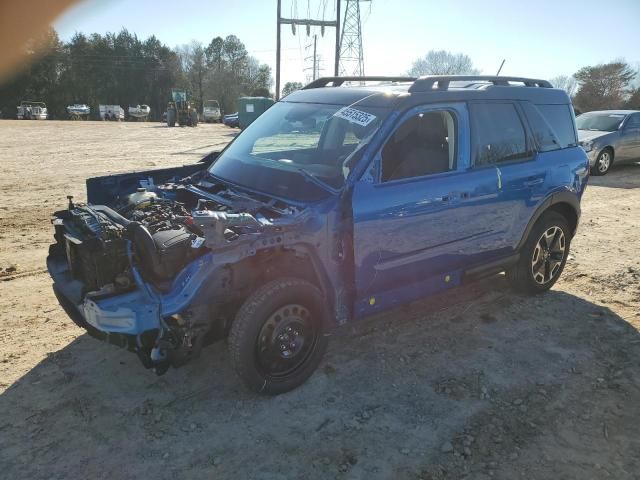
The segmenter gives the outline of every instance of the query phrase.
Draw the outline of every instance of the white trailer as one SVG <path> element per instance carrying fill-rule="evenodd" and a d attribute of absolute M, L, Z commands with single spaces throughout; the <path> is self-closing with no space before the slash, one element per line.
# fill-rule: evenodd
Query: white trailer
<path fill-rule="evenodd" d="M 102 120 L 106 120 L 119 121 L 124 120 L 125 112 L 121 106 L 117 105 L 105 105 L 99 104 L 99 115 Z"/>

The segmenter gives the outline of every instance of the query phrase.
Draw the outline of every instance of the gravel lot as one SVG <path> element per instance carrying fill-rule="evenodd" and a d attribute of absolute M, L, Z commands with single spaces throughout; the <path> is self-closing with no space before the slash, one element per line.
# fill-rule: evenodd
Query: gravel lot
<path fill-rule="evenodd" d="M 190 163 L 227 143 L 237 131 L 218 125 L 168 129 L 156 123 L 44 122 L 0 121 L 0 402 L 0 477 L 10 479 L 130 479 L 139 478 L 330 479 L 485 479 L 638 479 L 640 470 L 640 164 L 614 169 L 607 177 L 591 178 L 583 203 L 583 217 L 564 276 L 552 291 L 534 298 L 512 294 L 501 275 L 337 330 L 319 371 L 298 390 L 272 399 L 247 392 L 231 370 L 224 342 L 207 348 L 196 362 L 158 377 L 143 368 L 133 355 L 88 337 L 67 318 L 53 296 L 43 262 L 53 235 L 48 216 L 65 205 L 68 193 L 84 199 L 84 178 L 108 173 Z"/>

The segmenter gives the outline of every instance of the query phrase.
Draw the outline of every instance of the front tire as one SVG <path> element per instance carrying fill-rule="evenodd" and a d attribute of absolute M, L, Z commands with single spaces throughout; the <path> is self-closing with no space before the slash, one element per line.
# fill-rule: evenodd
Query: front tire
<path fill-rule="evenodd" d="M 613 163 L 613 151 L 609 148 L 605 148 L 599 153 L 595 163 L 591 170 L 591 174 L 595 176 L 602 176 L 607 174 L 611 167 Z"/>
<path fill-rule="evenodd" d="M 249 388 L 259 393 L 275 395 L 290 391 L 305 382 L 317 368 L 327 348 L 328 341 L 325 332 L 325 309 L 322 295 L 318 288 L 304 280 L 293 278 L 285 278 L 272 281 L 261 287 L 248 298 L 238 312 L 231 328 L 228 342 L 232 361 L 238 375 Z"/>
<path fill-rule="evenodd" d="M 543 214 L 534 226 L 521 250 L 519 262 L 506 274 L 515 289 L 524 293 L 536 294 L 549 290 L 559 278 L 564 268 L 569 253 L 571 238 L 570 229 L 565 217 L 557 212 L 550 211 Z"/>

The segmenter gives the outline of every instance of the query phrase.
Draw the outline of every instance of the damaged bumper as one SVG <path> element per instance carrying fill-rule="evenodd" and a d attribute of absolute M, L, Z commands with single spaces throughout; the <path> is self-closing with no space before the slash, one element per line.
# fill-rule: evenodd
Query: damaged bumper
<path fill-rule="evenodd" d="M 72 320 L 94 337 L 137 353 L 145 366 L 158 368 L 166 363 L 176 366 L 181 362 L 171 361 L 170 355 L 159 347 L 159 340 L 166 337 L 172 330 L 170 324 L 173 318 L 197 303 L 197 297 L 212 272 L 212 261 L 211 254 L 204 255 L 185 267 L 175 279 L 166 292 L 161 292 L 144 280 L 134 268 L 135 289 L 125 293 L 102 297 L 84 293 L 84 284 L 73 277 L 65 255 L 58 245 L 52 245 L 47 260 L 48 270 L 53 280 L 53 290 L 60 304 Z"/>

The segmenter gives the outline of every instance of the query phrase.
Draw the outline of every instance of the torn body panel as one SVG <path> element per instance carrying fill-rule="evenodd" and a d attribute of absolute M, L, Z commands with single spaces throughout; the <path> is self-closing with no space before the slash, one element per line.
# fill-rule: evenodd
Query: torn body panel
<path fill-rule="evenodd" d="M 350 308 L 335 304 L 335 298 L 346 299 L 339 291 L 343 288 L 342 257 L 329 249 L 325 237 L 335 230 L 332 198 L 325 204 L 302 207 L 236 190 L 202 175 L 202 168 L 182 167 L 172 173 L 191 175 L 183 179 L 172 176 L 168 170 L 145 172 L 92 179 L 87 182 L 90 198 L 108 200 L 106 205 L 74 205 L 71 200 L 68 208 L 53 215 L 57 243 L 51 246 L 48 265 L 58 297 L 62 296 L 81 326 L 97 336 L 120 339 L 117 343 L 137 352 L 144 364 L 162 373 L 171 365 L 178 366 L 197 354 L 202 345 L 226 336 L 234 311 L 257 285 L 272 277 L 291 275 L 307 278 L 319 286 L 339 323 L 346 322 Z"/>

